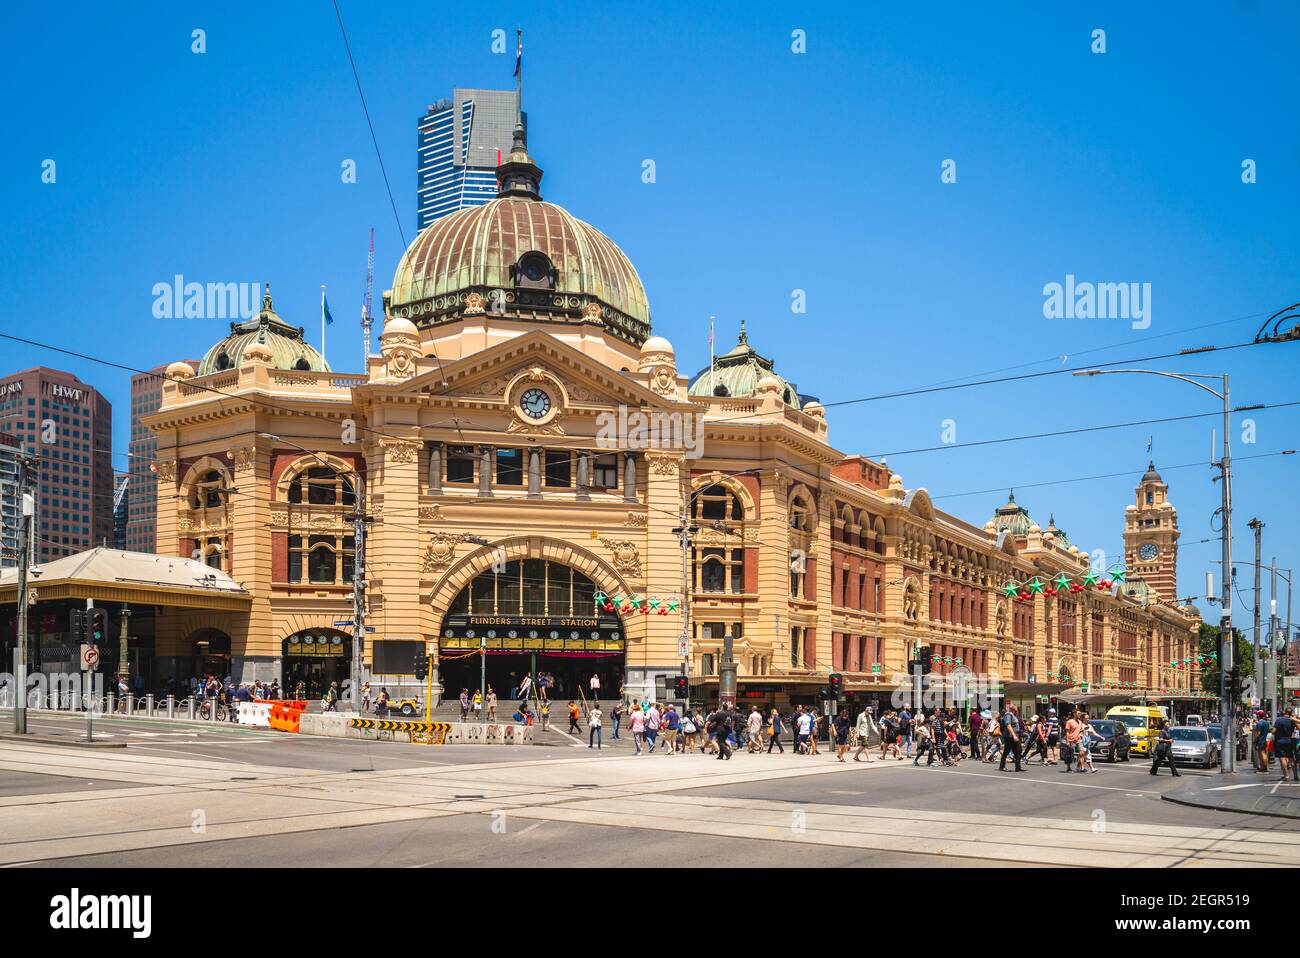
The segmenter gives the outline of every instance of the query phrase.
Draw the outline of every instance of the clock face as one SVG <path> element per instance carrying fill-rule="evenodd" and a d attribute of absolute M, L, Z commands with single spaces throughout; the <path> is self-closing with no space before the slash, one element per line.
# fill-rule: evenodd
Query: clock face
<path fill-rule="evenodd" d="M 1152 543 L 1145 543 L 1140 547 L 1138 555 L 1144 561 L 1150 561 L 1155 559 L 1159 552 L 1158 547 Z"/>
<path fill-rule="evenodd" d="M 530 388 L 521 395 L 519 402 L 520 409 L 523 413 L 534 420 L 540 420 L 552 409 L 551 397 L 543 390 L 538 388 Z"/>

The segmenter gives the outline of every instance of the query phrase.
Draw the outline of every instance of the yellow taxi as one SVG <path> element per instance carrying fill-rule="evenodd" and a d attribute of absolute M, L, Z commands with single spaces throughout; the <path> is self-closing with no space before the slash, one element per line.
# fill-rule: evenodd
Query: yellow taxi
<path fill-rule="evenodd" d="M 1110 709 L 1104 718 L 1122 722 L 1128 730 L 1132 744 L 1131 749 L 1133 754 L 1149 755 L 1159 727 L 1165 716 L 1163 709 L 1152 706 L 1140 705 L 1118 705 Z"/>

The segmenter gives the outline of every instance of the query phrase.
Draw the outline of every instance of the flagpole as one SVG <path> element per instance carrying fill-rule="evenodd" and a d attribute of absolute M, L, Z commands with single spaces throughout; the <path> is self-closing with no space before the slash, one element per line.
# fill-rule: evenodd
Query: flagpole
<path fill-rule="evenodd" d="M 325 360 L 326 345 L 325 316 L 325 285 L 321 285 L 321 321 L 322 341 L 321 352 L 322 360 Z"/>
<path fill-rule="evenodd" d="M 517 57 L 516 68 L 517 94 L 517 125 L 522 126 L 522 29 L 517 27 Z"/>
<path fill-rule="evenodd" d="M 715 372 L 716 368 L 715 353 L 715 317 L 710 315 L 710 333 L 709 337 L 710 347 L 710 369 L 709 396 L 712 396 L 715 388 Z"/>

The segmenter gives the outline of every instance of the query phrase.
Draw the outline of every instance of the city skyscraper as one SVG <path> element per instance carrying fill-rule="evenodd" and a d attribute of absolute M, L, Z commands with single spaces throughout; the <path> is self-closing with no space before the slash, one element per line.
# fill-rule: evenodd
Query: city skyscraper
<path fill-rule="evenodd" d="M 119 550 L 126 550 L 126 534 L 128 515 L 128 494 L 131 477 L 129 473 L 121 472 L 114 472 L 113 483 L 114 490 L 113 509 L 113 534 L 112 547 Z"/>
<path fill-rule="evenodd" d="M 20 522 L 21 514 L 18 487 L 18 456 L 20 444 L 16 436 L 0 430 L 0 568 L 18 566 Z"/>
<path fill-rule="evenodd" d="M 417 202 L 418 228 L 422 230 L 436 219 L 467 207 L 483 205 L 498 196 L 496 169 L 501 157 L 509 153 L 518 110 L 516 90 L 488 90 L 455 88 L 452 97 L 430 105 L 418 124 L 418 147 Z M 522 122 L 527 129 L 527 116 L 524 112 Z"/>
<path fill-rule="evenodd" d="M 125 550 L 152 553 L 156 552 L 156 498 L 157 480 L 152 468 L 157 448 L 156 434 L 141 423 L 141 418 L 157 411 L 161 403 L 163 379 L 167 366 L 162 364 L 144 373 L 131 376 L 131 402 L 129 452 L 130 456 L 129 472 L 130 478 L 126 498 L 126 513 Z M 193 367 L 198 367 L 199 360 L 186 360 Z"/>
<path fill-rule="evenodd" d="M 38 458 L 35 488 L 37 494 L 35 556 L 38 562 L 76 553 L 113 539 L 113 472 L 111 464 L 112 405 L 96 390 L 69 373 L 37 366 L 0 379 L 0 418 L 4 418 L 6 429 Z"/>

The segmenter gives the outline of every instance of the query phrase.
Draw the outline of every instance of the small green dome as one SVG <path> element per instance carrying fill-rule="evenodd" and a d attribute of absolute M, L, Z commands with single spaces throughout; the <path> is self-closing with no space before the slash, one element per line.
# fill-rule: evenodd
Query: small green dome
<path fill-rule="evenodd" d="M 1008 502 L 996 510 L 992 519 L 995 531 L 1008 531 L 1017 536 L 1026 535 L 1033 523 L 1027 510 L 1016 502 L 1014 498 L 1014 490 L 1010 491 Z"/>
<path fill-rule="evenodd" d="M 320 353 L 305 341 L 303 328 L 289 326 L 274 312 L 268 283 L 263 298 L 262 309 L 256 317 L 242 323 L 231 323 L 230 334 L 209 349 L 199 364 L 197 375 L 203 376 L 240 366 L 245 349 L 253 342 L 262 344 L 271 351 L 271 368 L 286 370 L 315 371 L 330 371 L 330 367 Z"/>
<path fill-rule="evenodd" d="M 800 396 L 795 385 L 774 372 L 774 361 L 761 356 L 749 345 L 746 330 L 742 321 L 737 345 L 727 353 L 716 357 L 712 366 L 704 368 L 690 382 L 687 393 L 692 396 L 749 397 L 756 395 L 759 382 L 770 377 L 777 381 L 783 402 L 796 409 L 800 409 L 804 398 Z"/>

